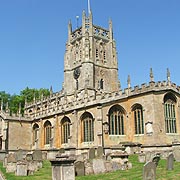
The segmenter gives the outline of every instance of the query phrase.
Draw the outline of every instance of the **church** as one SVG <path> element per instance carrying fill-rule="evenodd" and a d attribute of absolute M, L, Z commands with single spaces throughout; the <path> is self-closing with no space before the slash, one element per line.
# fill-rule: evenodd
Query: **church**
<path fill-rule="evenodd" d="M 68 25 L 68 34 L 64 59 L 64 81 L 61 91 L 55 93 L 51 90 L 50 96 L 46 98 L 42 96 L 40 100 L 35 100 L 31 103 L 25 103 L 24 117 L 20 113 L 17 115 L 10 115 L 8 106 L 4 112 L 1 107 L 0 116 L 0 152 L 4 153 L 14 152 L 20 149 L 30 151 L 39 149 L 50 154 L 57 151 L 62 148 L 67 150 L 74 149 L 77 155 L 93 147 L 96 148 L 100 146 L 106 149 L 113 148 L 125 143 L 140 145 L 142 149 L 162 147 L 171 147 L 174 142 L 180 141 L 180 101 L 180 87 L 171 82 L 169 69 L 167 72 L 167 80 L 155 82 L 152 69 L 150 69 L 149 80 L 146 84 L 138 85 L 132 88 L 130 77 L 128 77 L 127 85 L 127 89 L 122 89 L 118 77 L 118 63 L 116 45 L 113 35 L 113 26 L 110 19 L 108 29 L 93 24 L 93 15 L 91 11 L 87 14 L 83 10 L 82 17 L 82 25 L 74 30 L 70 21 Z"/>

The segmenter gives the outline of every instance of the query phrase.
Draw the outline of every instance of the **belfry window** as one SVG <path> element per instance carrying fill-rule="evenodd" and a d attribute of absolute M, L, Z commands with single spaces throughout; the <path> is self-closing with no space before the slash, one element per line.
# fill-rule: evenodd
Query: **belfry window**
<path fill-rule="evenodd" d="M 68 139 L 70 135 L 70 122 L 69 118 L 65 117 L 64 117 L 61 122 L 61 141 L 63 144 L 68 143 Z"/>
<path fill-rule="evenodd" d="M 102 78 L 99 83 L 100 83 L 100 89 L 103 89 L 104 87 L 104 82 Z"/>
<path fill-rule="evenodd" d="M 86 113 L 83 114 L 81 119 L 82 125 L 82 142 L 90 142 L 94 141 L 94 122 L 93 118 L 91 114 L 86 112 Z"/>
<path fill-rule="evenodd" d="M 52 133 L 52 126 L 50 122 L 48 121 L 46 121 L 44 125 L 44 143 L 45 145 L 50 144 Z"/>
<path fill-rule="evenodd" d="M 35 141 L 36 142 L 38 138 L 38 134 L 39 128 L 38 124 L 34 124 L 33 127 L 33 145 L 35 145 Z"/>
<path fill-rule="evenodd" d="M 110 109 L 109 114 L 109 134 L 112 135 L 124 135 L 124 111 L 122 107 L 117 105 L 115 106 L 114 106 Z"/>
<path fill-rule="evenodd" d="M 139 104 L 135 104 L 137 105 L 134 105 L 133 109 L 132 109 L 134 117 L 134 124 L 135 130 L 135 134 L 144 134 L 144 124 L 143 113 L 143 109 L 141 105 Z"/>
<path fill-rule="evenodd" d="M 177 133 L 176 120 L 176 112 L 175 108 L 176 104 L 176 98 L 173 94 L 169 93 L 170 94 L 166 94 L 164 98 L 164 108 L 165 124 L 165 129 L 166 133 Z"/>
<path fill-rule="evenodd" d="M 97 48 L 96 50 L 96 58 L 100 57 L 99 56 L 99 52 Z"/>

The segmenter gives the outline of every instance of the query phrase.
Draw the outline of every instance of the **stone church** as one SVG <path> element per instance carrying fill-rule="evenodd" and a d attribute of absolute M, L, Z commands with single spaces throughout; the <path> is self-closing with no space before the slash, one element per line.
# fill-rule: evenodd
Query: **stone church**
<path fill-rule="evenodd" d="M 24 117 L 20 114 L 10 116 L 8 106 L 4 112 L 1 107 L 0 116 L 0 144 L 1 152 L 14 152 L 20 149 L 29 151 L 37 149 L 50 153 L 55 152 L 62 148 L 67 150 L 74 149 L 77 154 L 85 151 L 92 147 L 102 146 L 105 149 L 116 147 L 124 143 L 134 144 L 138 144 L 143 148 L 171 147 L 174 142 L 180 141 L 180 87 L 170 81 L 170 72 L 167 69 L 167 81 L 158 82 L 154 82 L 153 72 L 150 68 L 150 79 L 148 83 L 139 86 L 131 87 L 130 77 L 128 77 L 127 88 L 122 91 L 118 77 L 118 63 L 116 45 L 113 35 L 112 20 L 109 21 L 109 28 L 107 29 L 93 24 L 93 17 L 92 12 L 87 14 L 83 10 L 82 17 L 82 26 L 73 30 L 71 22 L 68 25 L 68 35 L 64 59 L 64 81 L 61 91 L 56 93 L 51 92 L 47 99 L 42 96 L 40 100 L 35 100 L 29 104 L 25 103 L 25 108 Z"/>

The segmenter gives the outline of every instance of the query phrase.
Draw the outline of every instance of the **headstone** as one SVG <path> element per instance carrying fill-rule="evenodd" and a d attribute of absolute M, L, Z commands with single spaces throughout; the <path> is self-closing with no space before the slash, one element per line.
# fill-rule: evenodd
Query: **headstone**
<path fill-rule="evenodd" d="M 22 161 L 17 162 L 17 166 L 16 164 L 17 168 L 16 171 L 16 176 L 27 176 L 27 163 Z"/>
<path fill-rule="evenodd" d="M 33 160 L 36 161 L 42 161 L 42 151 L 40 150 L 35 150 L 32 155 L 33 156 Z"/>
<path fill-rule="evenodd" d="M 97 156 L 98 158 L 102 158 L 104 154 L 104 150 L 103 147 L 99 146 L 97 149 Z"/>
<path fill-rule="evenodd" d="M 180 148 L 179 147 L 175 147 L 173 150 L 173 154 L 176 161 L 179 162 L 180 162 Z"/>
<path fill-rule="evenodd" d="M 160 154 L 157 154 L 153 157 L 152 162 L 154 162 L 155 164 L 157 168 L 160 158 Z"/>
<path fill-rule="evenodd" d="M 94 159 L 95 157 L 95 148 L 90 148 L 89 151 L 89 159 Z"/>
<path fill-rule="evenodd" d="M 85 167 L 84 162 L 81 161 L 75 162 L 74 166 L 75 164 L 75 175 L 78 176 L 84 176 L 85 174 Z"/>
<path fill-rule="evenodd" d="M 91 161 L 85 161 L 85 175 L 95 174 L 94 173 L 92 163 Z"/>
<path fill-rule="evenodd" d="M 33 160 L 33 156 L 32 153 L 27 153 L 26 156 L 26 160 L 28 161 L 32 161 Z"/>
<path fill-rule="evenodd" d="M 168 157 L 167 158 L 167 168 L 166 166 L 167 170 L 173 170 L 174 166 L 174 157 L 173 153 L 170 153 Z"/>
<path fill-rule="evenodd" d="M 17 158 L 15 153 L 10 153 L 7 157 L 7 163 L 11 163 L 9 162 L 16 163 L 17 162 Z"/>
<path fill-rule="evenodd" d="M 16 163 L 12 162 L 8 163 L 7 164 L 6 169 L 6 173 L 14 173 L 16 170 Z"/>
<path fill-rule="evenodd" d="M 112 167 L 113 171 L 116 171 L 120 169 L 120 163 L 113 161 L 112 162 Z"/>
<path fill-rule="evenodd" d="M 6 167 L 7 165 L 7 157 L 6 155 L 3 161 L 3 167 Z"/>
<path fill-rule="evenodd" d="M 146 161 L 146 157 L 144 153 L 140 153 L 138 156 L 138 159 L 140 163 L 145 163 Z"/>
<path fill-rule="evenodd" d="M 154 162 L 148 162 L 144 165 L 143 170 L 143 180 L 155 180 L 156 178 L 156 166 Z"/>
<path fill-rule="evenodd" d="M 23 150 L 19 149 L 16 153 L 17 161 L 22 161 L 24 157 L 24 153 Z"/>
<path fill-rule="evenodd" d="M 131 154 L 131 149 L 128 145 L 125 149 L 125 151 L 127 154 Z"/>
<path fill-rule="evenodd" d="M 152 153 L 148 151 L 148 153 L 147 151 L 145 155 L 146 161 L 147 162 L 148 162 L 152 160 Z"/>
<path fill-rule="evenodd" d="M 103 159 L 93 159 L 93 168 L 94 174 L 97 174 L 106 172 L 105 163 Z"/>

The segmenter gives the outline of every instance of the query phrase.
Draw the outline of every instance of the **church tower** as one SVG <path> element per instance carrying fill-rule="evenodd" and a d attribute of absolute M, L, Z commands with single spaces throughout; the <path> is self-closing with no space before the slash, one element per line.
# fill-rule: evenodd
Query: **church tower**
<path fill-rule="evenodd" d="M 68 96 L 76 91 L 88 90 L 89 91 L 96 91 L 113 92 L 119 90 L 118 71 L 118 64 L 116 48 L 115 42 L 113 38 L 112 21 L 109 21 L 109 29 L 105 29 L 99 26 L 93 25 L 93 16 L 91 10 L 87 17 L 85 11 L 83 11 L 82 16 L 82 26 L 77 28 L 76 30 L 72 31 L 72 25 L 69 21 L 68 30 L 68 39 L 66 45 L 66 50 L 64 60 L 64 90 Z"/>

